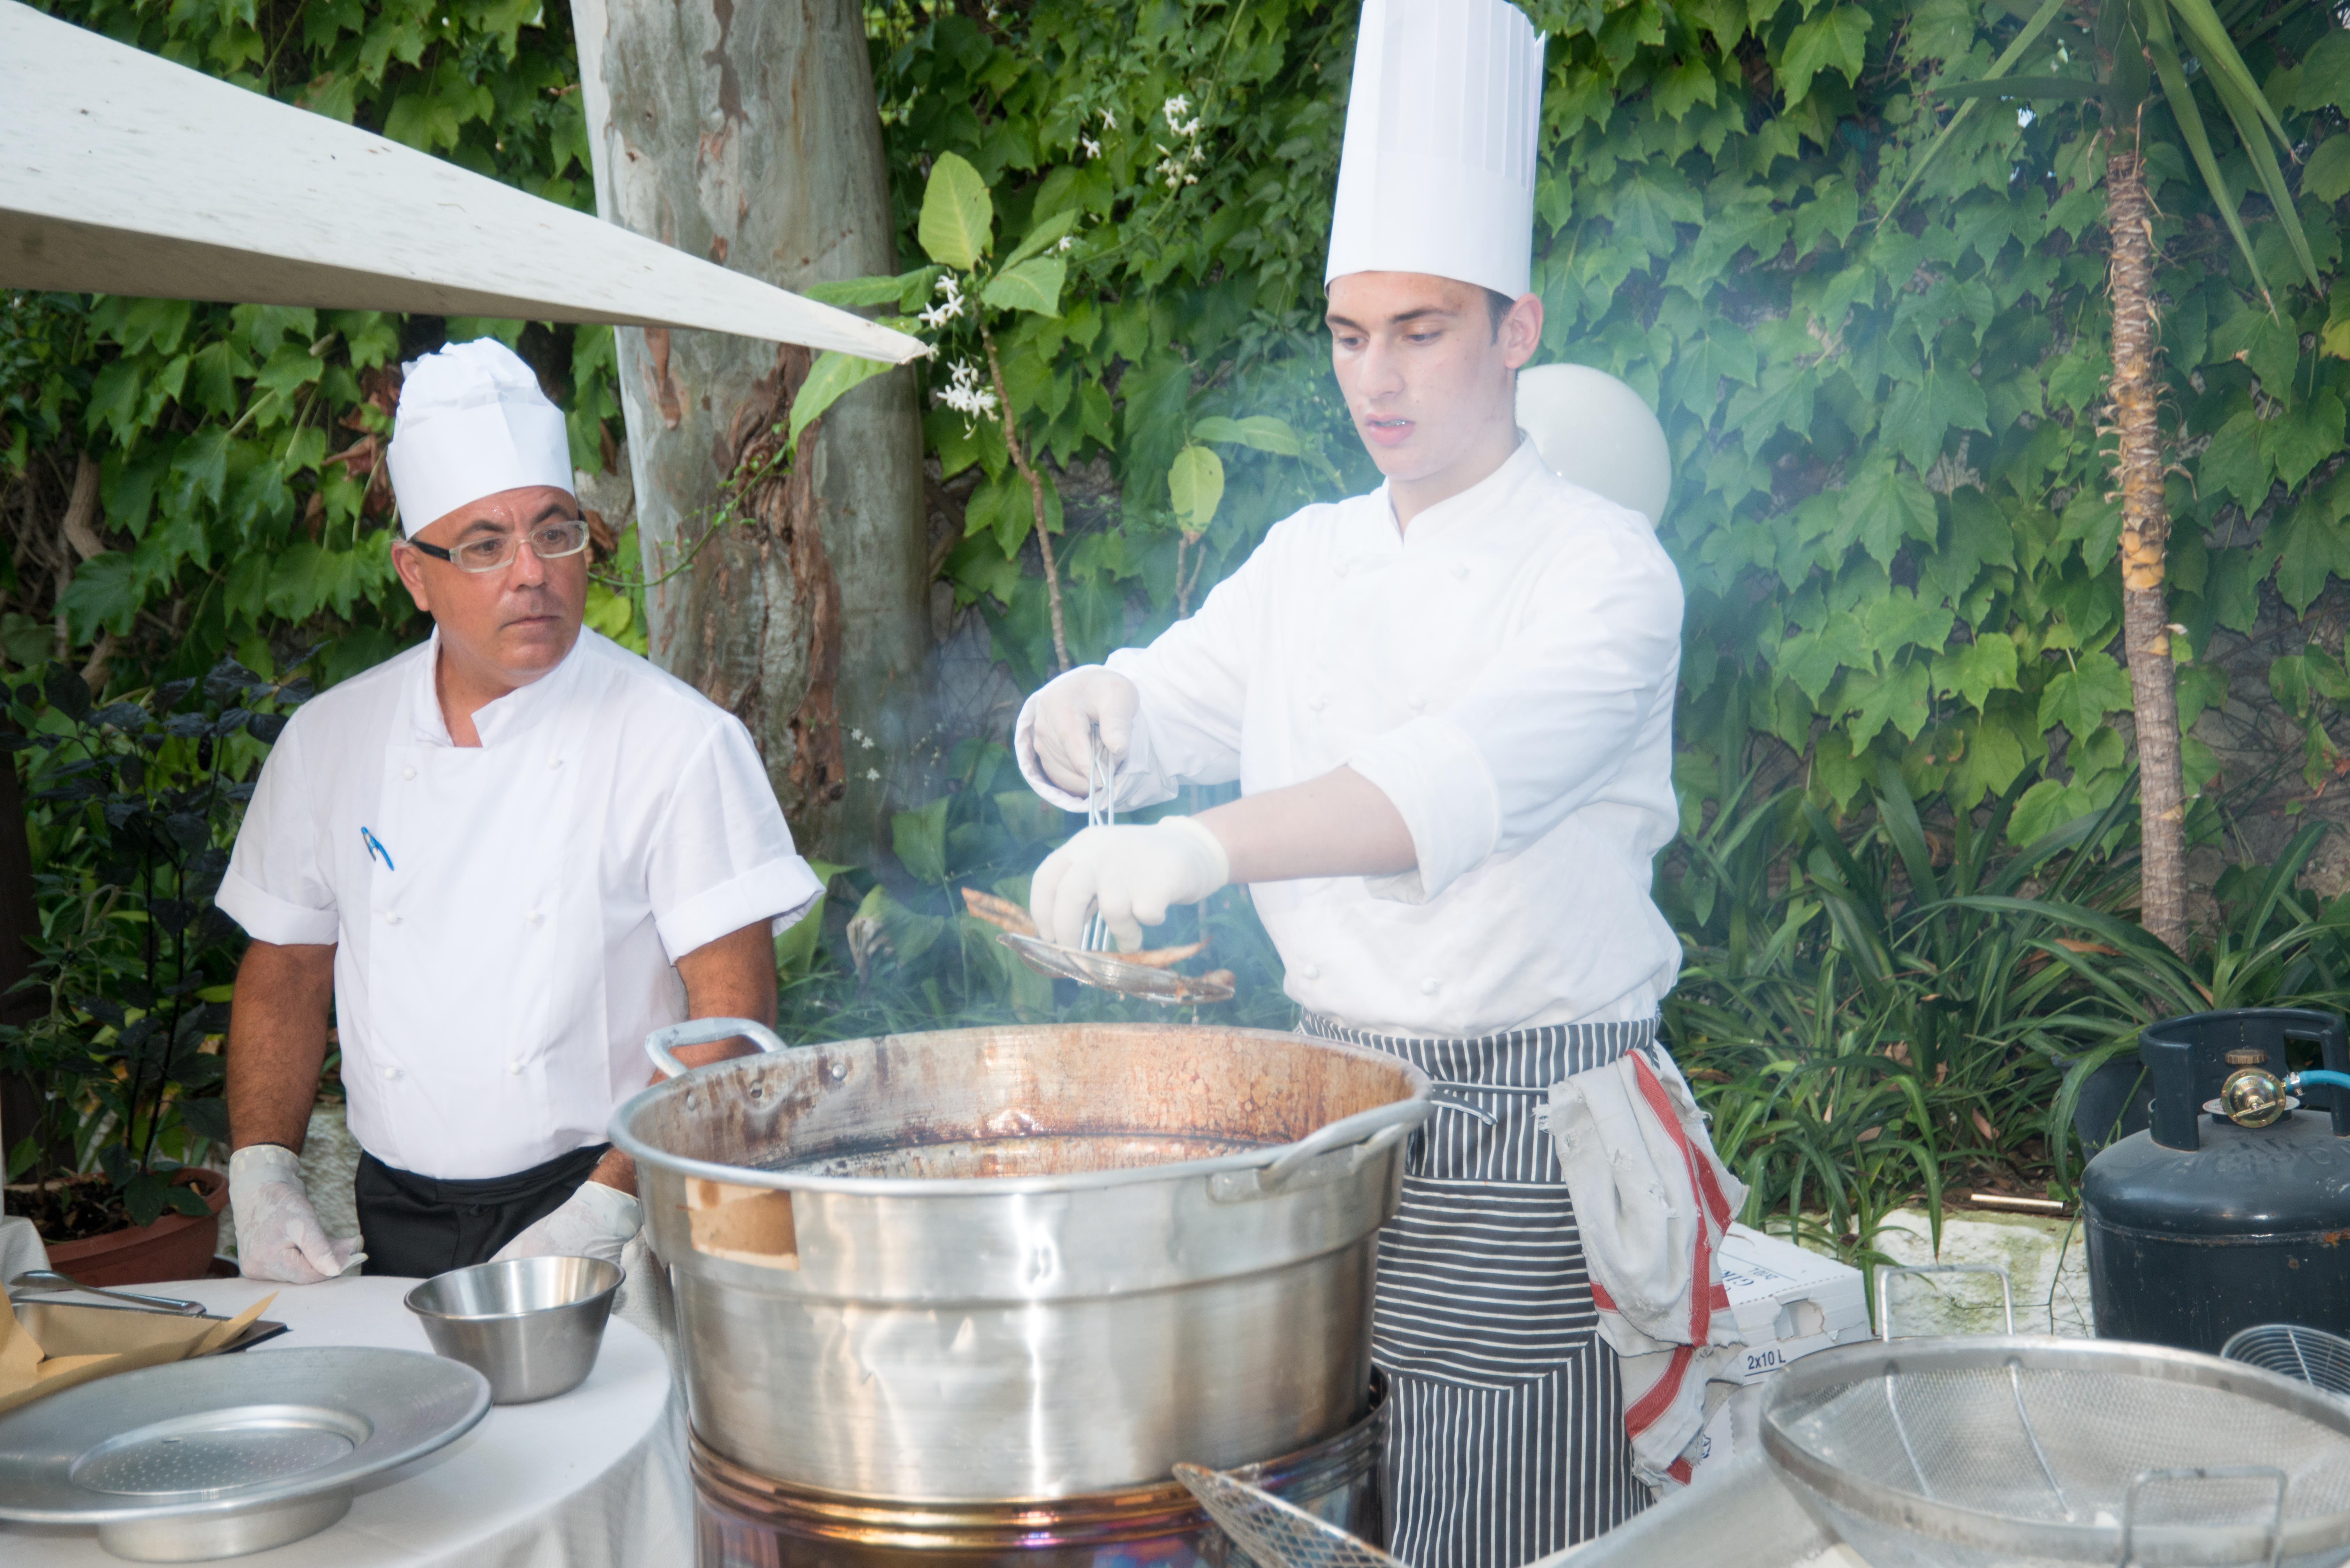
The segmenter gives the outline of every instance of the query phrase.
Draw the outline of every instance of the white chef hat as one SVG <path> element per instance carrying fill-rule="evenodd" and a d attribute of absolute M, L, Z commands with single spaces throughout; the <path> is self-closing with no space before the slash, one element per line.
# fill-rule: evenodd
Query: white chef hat
<path fill-rule="evenodd" d="M 1544 39 L 1507 0 L 1364 0 L 1353 73 L 1325 283 L 1358 271 L 1426 273 L 1482 286 L 1513 298 L 1528 292 Z"/>
<path fill-rule="evenodd" d="M 564 415 L 542 392 L 535 373 L 515 353 L 494 338 L 447 346 L 406 365 L 386 462 L 406 535 L 412 536 L 452 511 L 493 493 L 524 487 L 550 486 L 573 493 L 575 485 Z"/>

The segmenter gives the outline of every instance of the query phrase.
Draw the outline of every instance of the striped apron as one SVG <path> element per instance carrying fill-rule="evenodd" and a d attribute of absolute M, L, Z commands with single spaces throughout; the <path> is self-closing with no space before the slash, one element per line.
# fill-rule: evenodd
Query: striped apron
<path fill-rule="evenodd" d="M 1547 1124 L 1549 1085 L 1654 1042 L 1657 1022 L 1548 1026 L 1474 1039 L 1417 1039 L 1374 1034 L 1310 1012 L 1300 1024 L 1307 1036 L 1363 1045 L 1405 1058 L 1434 1082 L 1438 1109 L 1410 1146 L 1399 1215 L 1380 1232 L 1372 1355 L 1389 1378 L 1389 1438 L 1381 1477 L 1391 1552 L 1413 1568 L 1513 1568 L 1610 1530 L 1646 1506 L 1649 1494 L 1633 1477 L 1616 1354 L 1602 1341 L 1571 1203 Z"/>

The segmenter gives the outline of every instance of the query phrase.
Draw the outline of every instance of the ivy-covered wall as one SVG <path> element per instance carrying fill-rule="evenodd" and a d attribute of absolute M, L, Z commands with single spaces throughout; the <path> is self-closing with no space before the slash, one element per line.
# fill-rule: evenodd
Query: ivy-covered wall
<path fill-rule="evenodd" d="M 2127 683 L 2118 659 L 2117 511 L 2098 421 L 2107 367 L 2102 187 L 2094 105 L 1991 106 L 1897 213 L 1885 208 L 1954 105 L 1937 89 L 1981 75 L 2021 23 L 2002 0 L 1529 0 L 1551 39 L 1536 265 L 1549 356 L 1601 365 L 1657 400 L 1678 463 L 1664 536 L 1690 587 L 1680 780 L 1692 819 L 1756 765 L 1798 771 L 1823 805 L 1851 805 L 1887 760 L 1947 811 L 2018 796 L 2008 834 L 2022 842 L 2115 798 L 2128 780 Z M 931 165 L 951 151 L 976 166 L 1008 237 L 1075 211 L 1060 314 L 1025 317 L 1004 336 L 1006 392 L 1050 483 L 1072 656 L 1087 659 L 1165 625 L 1297 504 L 1374 482 L 1328 380 L 1318 288 L 1357 7 L 1287 0 L 1045 0 L 1001 5 L 876 0 L 868 12 L 906 255 Z M 13 664 L 64 649 L 126 682 L 326 640 L 328 679 L 364 666 L 420 629 L 388 573 L 380 459 L 387 371 L 398 356 L 483 323 L 53 296 L 12 299 L 0 321 L 0 452 L 10 547 L 0 638 Z M 2298 288 L 2262 203 L 2245 207 L 2277 298 L 2265 308 L 2167 123 L 2149 120 L 2174 457 L 2172 579 L 2183 720 L 2223 698 L 2222 656 L 2260 628 L 2291 759 L 2313 787 L 2334 771 L 2334 704 L 2350 698 L 2338 643 L 2289 629 L 2350 566 L 2350 477 L 2340 474 L 2350 381 L 2350 291 L 2339 278 L 2343 197 L 2350 193 L 2350 34 L 2309 0 L 2243 0 L 2225 9 L 2297 146 L 2293 183 L 2330 291 Z M 48 0 L 55 13 L 579 205 L 588 187 L 567 18 L 536 5 L 291 0 L 273 5 Z M 939 571 L 1024 686 L 1054 667 L 1029 498 L 992 424 L 937 403 L 944 365 L 925 389 Z M 504 325 L 573 408 L 576 455 L 592 469 L 615 450 L 608 334 Z M 1226 489 L 1196 545 L 1170 497 L 1169 467 L 1205 421 L 1266 415 L 1305 435 L 1304 454 L 1225 446 Z M 2210 792 L 2223 758 L 2190 734 L 2189 790 Z M 69 527 L 82 454 L 97 464 L 96 511 Z M 627 628 L 628 596 L 602 594 L 598 624 Z"/>

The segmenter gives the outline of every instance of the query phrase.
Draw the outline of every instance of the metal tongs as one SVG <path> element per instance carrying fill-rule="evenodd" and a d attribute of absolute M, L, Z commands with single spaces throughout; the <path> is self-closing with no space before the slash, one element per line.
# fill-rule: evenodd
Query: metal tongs
<path fill-rule="evenodd" d="M 1218 970 L 1199 977 L 1178 973 L 1168 965 L 1199 949 L 1178 952 L 1162 963 L 1139 962 L 1119 956 L 1097 905 L 1085 926 L 1081 949 L 1072 949 L 1014 930 L 1006 930 L 997 939 L 1018 954 L 1031 969 L 1052 977 L 1066 978 L 1122 995 L 1140 997 L 1167 1004 L 1214 1002 L 1231 999 L 1235 990 L 1230 972 Z M 1115 826 L 1116 765 L 1107 754 L 1097 729 L 1092 738 L 1087 812 L 1088 827 Z"/>

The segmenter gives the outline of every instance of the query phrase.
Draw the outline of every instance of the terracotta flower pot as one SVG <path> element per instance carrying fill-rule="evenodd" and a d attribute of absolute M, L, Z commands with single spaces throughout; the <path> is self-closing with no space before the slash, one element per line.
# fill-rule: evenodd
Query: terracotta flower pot
<path fill-rule="evenodd" d="M 228 1181 L 224 1173 L 189 1167 L 176 1173 L 174 1181 L 194 1187 L 208 1205 L 208 1212 L 200 1219 L 169 1211 L 147 1227 L 129 1227 L 85 1240 L 48 1247 L 51 1266 L 89 1285 L 125 1285 L 205 1278 L 217 1247 L 221 1213 L 228 1199 Z"/>

